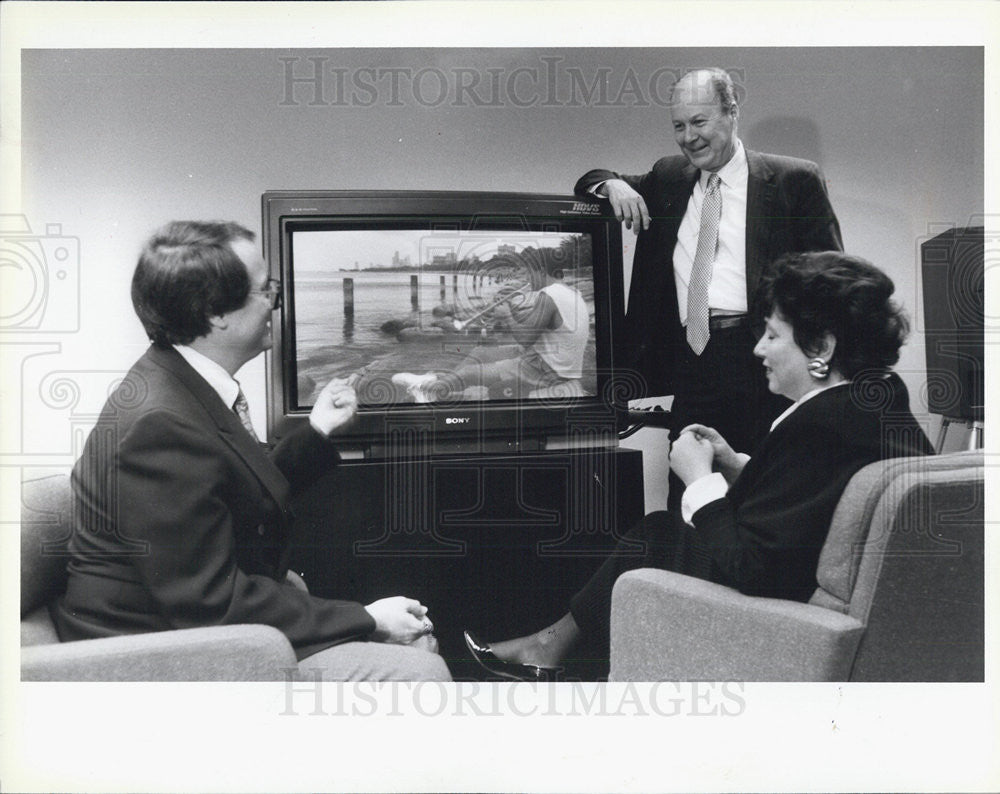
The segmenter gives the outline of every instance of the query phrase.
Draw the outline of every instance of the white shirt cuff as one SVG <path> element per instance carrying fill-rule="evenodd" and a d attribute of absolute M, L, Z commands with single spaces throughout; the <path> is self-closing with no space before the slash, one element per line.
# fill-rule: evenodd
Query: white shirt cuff
<path fill-rule="evenodd" d="M 681 500 L 682 517 L 686 524 L 693 527 L 692 517 L 699 509 L 709 503 L 725 496 L 728 490 L 727 482 L 721 473 L 716 472 L 697 479 L 686 487 Z"/>

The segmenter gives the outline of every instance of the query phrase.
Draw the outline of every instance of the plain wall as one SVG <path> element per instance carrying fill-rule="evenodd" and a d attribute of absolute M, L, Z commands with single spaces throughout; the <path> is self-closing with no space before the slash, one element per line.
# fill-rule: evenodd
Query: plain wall
<path fill-rule="evenodd" d="M 141 243 L 157 225 L 174 218 L 232 219 L 260 231 L 260 195 L 264 190 L 297 188 L 440 189 L 569 192 L 580 173 L 598 165 L 641 174 L 661 155 L 677 153 L 665 104 L 670 75 L 698 66 L 717 65 L 734 72 L 744 91 L 739 132 L 748 148 L 809 158 L 822 165 L 848 252 L 866 257 L 890 273 L 915 323 L 898 368 L 910 389 L 914 412 L 936 428 L 926 411 L 924 354 L 921 336 L 918 245 L 925 237 L 983 214 L 983 54 L 981 48 L 854 48 L 629 49 L 27 50 L 22 57 L 22 189 L 24 210 L 36 236 L 53 223 L 79 242 L 79 319 L 45 338 L 60 349 L 24 360 L 20 404 L 24 448 L 75 453 L 110 384 L 147 346 L 129 302 L 129 281 Z M 632 441 L 647 449 L 647 508 L 656 507 L 664 472 L 660 437 L 645 430 Z M 258 428 L 265 427 L 264 364 L 258 358 L 240 374 Z M 309 84 L 287 85 L 288 75 L 309 76 L 317 63 L 322 69 L 322 96 Z M 627 261 L 633 237 L 625 231 Z M 73 275 L 60 286 L 75 290 Z"/>

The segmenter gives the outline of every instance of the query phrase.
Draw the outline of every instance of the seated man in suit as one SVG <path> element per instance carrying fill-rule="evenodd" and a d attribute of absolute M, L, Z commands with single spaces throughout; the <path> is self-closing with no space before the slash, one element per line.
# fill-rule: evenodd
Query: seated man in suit
<path fill-rule="evenodd" d="M 638 233 L 625 323 L 624 363 L 645 378 L 648 395 L 673 395 L 671 439 L 693 422 L 714 427 L 740 452 L 750 452 L 769 430 L 772 421 L 789 403 L 770 392 L 752 351 L 763 327 L 750 325 L 751 303 L 765 267 L 787 253 L 842 249 L 840 229 L 817 164 L 804 160 L 746 150 L 738 136 L 739 108 L 732 79 L 722 69 L 700 69 L 683 75 L 671 91 L 670 111 L 674 137 L 682 154 L 660 158 L 646 174 L 630 176 L 600 169 L 587 172 L 576 184 L 576 193 L 605 197 L 618 218 Z M 683 485 L 671 475 L 670 501 L 675 507 Z"/>
<path fill-rule="evenodd" d="M 245 398 L 233 374 L 271 345 L 271 314 L 278 307 L 281 286 L 271 281 L 251 231 L 232 223 L 173 222 L 160 229 L 144 247 L 132 280 L 132 303 L 152 343 L 109 398 L 73 472 L 75 531 L 70 541 L 69 582 L 55 615 L 60 638 L 70 640 L 221 624 L 260 623 L 278 627 L 292 643 L 303 671 L 321 669 L 326 680 L 451 680 L 446 666 L 437 654 L 426 606 L 399 595 L 367 605 L 315 597 L 286 581 L 291 519 L 287 504 L 292 493 L 338 462 L 339 456 L 329 438 L 353 419 L 357 403 L 352 386 L 335 380 L 318 397 L 309 422 L 267 454 L 254 435 Z"/>

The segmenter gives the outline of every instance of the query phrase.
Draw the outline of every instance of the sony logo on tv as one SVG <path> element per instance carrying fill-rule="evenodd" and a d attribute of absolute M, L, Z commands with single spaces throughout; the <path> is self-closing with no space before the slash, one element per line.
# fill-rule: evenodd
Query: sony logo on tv
<path fill-rule="evenodd" d="M 467 424 L 471 422 L 471 417 L 445 417 L 445 424 L 450 425 L 462 425 Z"/>

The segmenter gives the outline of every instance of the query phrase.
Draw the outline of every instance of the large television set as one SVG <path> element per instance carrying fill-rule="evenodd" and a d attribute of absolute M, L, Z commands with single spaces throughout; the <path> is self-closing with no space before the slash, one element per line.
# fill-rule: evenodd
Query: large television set
<path fill-rule="evenodd" d="M 268 357 L 268 436 L 275 441 L 307 417 L 319 391 L 332 378 L 350 378 L 358 392 L 358 418 L 338 444 L 365 457 L 540 450 L 579 441 L 604 421 L 611 428 L 620 409 L 613 352 L 623 310 L 620 224 L 600 201 L 573 196 L 486 192 L 281 190 L 262 194 L 263 246 L 271 277 L 280 281 L 282 300 L 273 327 L 274 343 Z"/>

